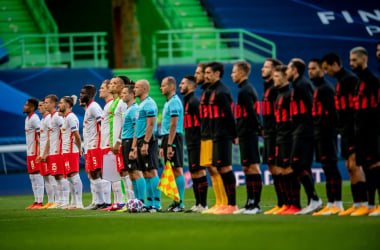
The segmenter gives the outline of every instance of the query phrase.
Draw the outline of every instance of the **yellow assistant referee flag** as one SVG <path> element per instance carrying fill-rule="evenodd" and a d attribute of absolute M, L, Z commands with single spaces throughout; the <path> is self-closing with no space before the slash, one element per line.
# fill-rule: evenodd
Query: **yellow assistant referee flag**
<path fill-rule="evenodd" d="M 163 171 L 157 188 L 163 192 L 166 196 L 172 199 L 176 202 L 180 202 L 180 199 L 177 186 L 175 181 L 175 177 L 172 168 L 171 164 L 168 160 L 165 165 L 165 167 Z"/>

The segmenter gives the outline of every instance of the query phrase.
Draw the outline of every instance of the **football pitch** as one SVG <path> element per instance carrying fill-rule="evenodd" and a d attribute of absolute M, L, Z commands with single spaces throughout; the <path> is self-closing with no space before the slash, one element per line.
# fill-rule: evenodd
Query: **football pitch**
<path fill-rule="evenodd" d="M 149 249 L 323 249 L 380 249 L 380 217 L 347 217 L 329 216 L 325 217 L 285 215 L 213 215 L 174 213 L 137 214 L 97 211 L 73 210 L 25 210 L 32 202 L 32 196 L 0 196 L 0 250 L 17 249 Z M 263 186 L 261 207 L 265 212 L 275 205 L 275 198 L 273 186 Z M 346 208 L 351 205 L 350 186 L 346 181 L 343 187 L 343 200 Z M 245 186 L 237 188 L 237 199 L 239 207 L 243 206 L 246 199 Z M 186 189 L 185 207 L 190 208 L 194 202 L 192 190 Z M 318 184 L 317 189 L 320 196 L 326 201 L 323 184 Z M 90 204 L 90 193 L 85 193 L 83 199 L 85 205 Z M 214 197 L 212 189 L 209 189 L 209 205 L 213 205 Z M 170 200 L 162 195 L 163 208 L 168 207 Z M 305 196 L 302 189 L 303 206 L 305 203 Z"/>

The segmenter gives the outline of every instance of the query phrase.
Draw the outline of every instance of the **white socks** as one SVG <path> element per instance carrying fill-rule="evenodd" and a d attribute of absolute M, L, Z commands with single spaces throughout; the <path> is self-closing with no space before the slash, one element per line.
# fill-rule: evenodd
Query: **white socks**
<path fill-rule="evenodd" d="M 57 182 L 58 198 L 58 202 L 61 204 L 69 205 L 69 184 L 67 180 L 63 178 L 59 180 L 57 180 Z"/>
<path fill-rule="evenodd" d="M 72 195 L 72 205 L 79 206 L 83 206 L 82 201 L 82 191 L 83 187 L 82 182 L 80 178 L 79 174 L 77 174 L 71 177 L 68 177 L 68 182 L 69 180 L 70 184 Z"/>
<path fill-rule="evenodd" d="M 134 199 L 135 197 L 134 192 L 132 187 L 132 183 L 130 179 L 129 175 L 125 176 L 120 178 L 122 179 L 124 186 L 125 190 L 127 197 L 126 196 L 126 201 L 128 201 L 128 199 Z"/>
<path fill-rule="evenodd" d="M 92 184 L 93 182 L 96 199 L 96 203 L 94 204 L 101 204 L 105 203 L 104 198 L 103 185 L 102 180 L 103 179 L 99 178 L 95 180 L 91 180 Z"/>
<path fill-rule="evenodd" d="M 44 181 L 43 177 L 39 174 L 29 174 L 30 178 L 35 199 L 35 202 L 40 203 L 44 202 L 43 201 L 44 191 Z"/>
<path fill-rule="evenodd" d="M 92 200 L 91 204 L 98 204 L 95 190 L 95 186 L 92 179 L 88 179 L 90 180 L 90 187 L 92 196 Z"/>
<path fill-rule="evenodd" d="M 104 199 L 106 204 L 111 204 L 111 182 L 107 180 L 102 179 L 103 189 L 104 195 Z"/>
<path fill-rule="evenodd" d="M 112 188 L 114 195 L 114 203 L 126 203 L 123 200 L 123 194 L 121 185 L 121 181 L 116 181 L 118 182 L 112 182 Z"/>
<path fill-rule="evenodd" d="M 45 182 L 45 188 L 48 199 L 48 203 L 51 204 L 52 204 L 55 202 L 55 198 L 57 189 L 57 186 L 56 181 L 54 177 L 50 175 L 45 175 L 47 176 L 43 176 L 43 178 Z"/>

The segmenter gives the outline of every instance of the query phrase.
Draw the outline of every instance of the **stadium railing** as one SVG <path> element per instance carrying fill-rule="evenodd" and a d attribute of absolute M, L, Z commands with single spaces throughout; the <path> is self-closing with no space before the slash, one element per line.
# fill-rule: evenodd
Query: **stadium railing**
<path fill-rule="evenodd" d="M 25 144 L 14 144 L 12 145 L 0 145 L 0 150 L 1 158 L 3 166 L 4 173 L 7 174 L 7 168 L 5 156 L 6 153 L 19 152 L 26 152 L 27 148 L 27 145 Z"/>
<path fill-rule="evenodd" d="M 158 65 L 187 64 L 185 63 L 197 63 L 205 61 L 217 60 L 223 62 L 232 62 L 240 60 L 245 60 L 256 63 L 264 62 L 267 57 L 276 58 L 276 47 L 275 43 L 258 35 L 249 32 L 243 29 L 200 29 L 162 30 L 156 31 L 153 37 L 152 47 L 153 53 L 153 63 L 155 68 Z M 205 33 L 209 36 L 204 36 Z"/>
<path fill-rule="evenodd" d="M 58 33 L 58 27 L 53 18 L 44 1 L 42 0 L 25 0 L 26 5 L 28 8 L 41 32 L 44 33 Z"/>
<path fill-rule="evenodd" d="M 6 48 L 11 56 L 8 62 L 3 64 L 0 68 L 5 69 L 20 68 L 40 66 L 44 67 L 53 66 L 76 67 L 108 67 L 107 51 L 107 32 L 87 32 L 83 33 L 59 33 L 37 34 L 25 34 L 13 39 L 0 46 L 0 48 Z"/>

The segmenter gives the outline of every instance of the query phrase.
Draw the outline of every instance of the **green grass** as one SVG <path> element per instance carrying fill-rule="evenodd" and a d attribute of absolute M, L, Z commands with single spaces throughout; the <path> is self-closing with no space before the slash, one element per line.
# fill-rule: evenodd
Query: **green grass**
<path fill-rule="evenodd" d="M 185 214 L 168 214 L 164 213 L 150 214 L 134 214 L 98 211 L 70 210 L 25 210 L 24 208 L 31 204 L 33 196 L 1 196 L 0 201 L 0 250 L 13 249 L 141 249 L 293 249 L 380 249 L 380 217 L 339 217 L 335 216 L 325 217 L 301 216 L 252 215 L 219 215 Z M 262 196 L 262 209 L 267 210 L 273 206 L 275 202 L 273 186 L 264 186 Z M 343 190 L 345 207 L 351 206 L 349 184 L 344 182 Z M 245 187 L 237 187 L 238 206 L 243 206 L 246 198 Z M 187 189 L 185 207 L 190 208 L 194 202 L 192 190 Z M 324 185 L 320 184 L 316 186 L 319 194 L 325 200 Z M 209 205 L 214 202 L 213 190 L 209 189 Z M 169 205 L 170 200 L 163 196 L 162 203 L 164 208 Z M 86 206 L 90 201 L 90 194 L 86 193 L 83 198 Z M 306 195 L 302 194 L 304 200 Z"/>

